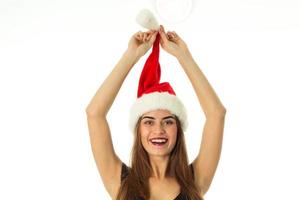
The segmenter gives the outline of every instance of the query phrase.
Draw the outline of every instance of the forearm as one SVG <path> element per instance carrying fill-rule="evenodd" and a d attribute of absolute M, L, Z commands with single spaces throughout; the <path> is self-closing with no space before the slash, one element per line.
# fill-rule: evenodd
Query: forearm
<path fill-rule="evenodd" d="M 138 60 L 130 51 L 126 51 L 108 76 L 104 81 L 90 102 L 86 109 L 86 113 L 93 115 L 99 115 L 106 116 L 112 104 L 122 85 L 126 77 L 131 69 Z"/>
<path fill-rule="evenodd" d="M 187 50 L 186 52 L 177 57 L 178 60 L 190 80 L 195 91 L 200 104 L 204 112 L 206 117 L 209 117 L 221 114 L 224 114 L 226 111 L 225 107 L 222 104 L 217 95 L 208 81 L 203 73 L 200 69 L 189 51 Z"/>

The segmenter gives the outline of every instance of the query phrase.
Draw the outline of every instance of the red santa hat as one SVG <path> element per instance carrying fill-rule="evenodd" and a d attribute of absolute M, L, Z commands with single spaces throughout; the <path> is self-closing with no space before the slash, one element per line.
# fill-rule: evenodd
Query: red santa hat
<path fill-rule="evenodd" d="M 136 124 L 139 118 L 145 113 L 151 111 L 160 109 L 167 110 L 173 114 L 177 116 L 181 124 L 183 131 L 185 131 L 188 125 L 187 118 L 186 110 L 183 104 L 176 94 L 171 86 L 168 82 L 164 82 L 160 83 L 161 71 L 159 60 L 159 46 L 160 36 L 161 35 L 157 34 L 156 39 L 153 45 L 152 51 L 147 59 L 141 74 L 139 81 L 138 89 L 137 94 L 137 99 L 132 106 L 130 110 L 129 123 L 130 129 L 134 133 Z"/>

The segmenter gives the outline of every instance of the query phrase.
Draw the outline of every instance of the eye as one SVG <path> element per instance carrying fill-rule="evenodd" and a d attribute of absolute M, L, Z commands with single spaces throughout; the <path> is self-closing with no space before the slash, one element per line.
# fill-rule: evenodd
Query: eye
<path fill-rule="evenodd" d="M 154 122 L 150 121 L 145 121 L 144 124 L 149 125 L 150 125 Z"/>
<path fill-rule="evenodd" d="M 169 125 L 171 125 L 175 123 L 171 120 L 168 120 L 164 122 Z"/>

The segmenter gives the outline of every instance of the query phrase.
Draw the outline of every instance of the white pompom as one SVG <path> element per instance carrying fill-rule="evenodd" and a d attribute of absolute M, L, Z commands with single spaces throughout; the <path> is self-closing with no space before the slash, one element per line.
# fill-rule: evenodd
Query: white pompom
<path fill-rule="evenodd" d="M 147 29 L 157 30 L 159 29 L 159 25 L 156 19 L 150 10 L 146 9 L 144 9 L 140 11 L 136 18 L 137 23 L 141 25 L 143 27 Z"/>

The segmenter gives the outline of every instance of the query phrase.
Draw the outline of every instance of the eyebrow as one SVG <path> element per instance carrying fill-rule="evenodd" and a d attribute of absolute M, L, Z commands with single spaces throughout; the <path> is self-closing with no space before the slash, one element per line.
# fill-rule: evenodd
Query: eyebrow
<path fill-rule="evenodd" d="M 176 118 L 173 116 L 169 116 L 162 118 L 163 120 L 171 118 L 174 119 Z M 153 117 L 147 116 L 145 116 L 143 117 L 141 118 L 143 119 L 147 118 L 152 119 L 156 119 Z"/>

